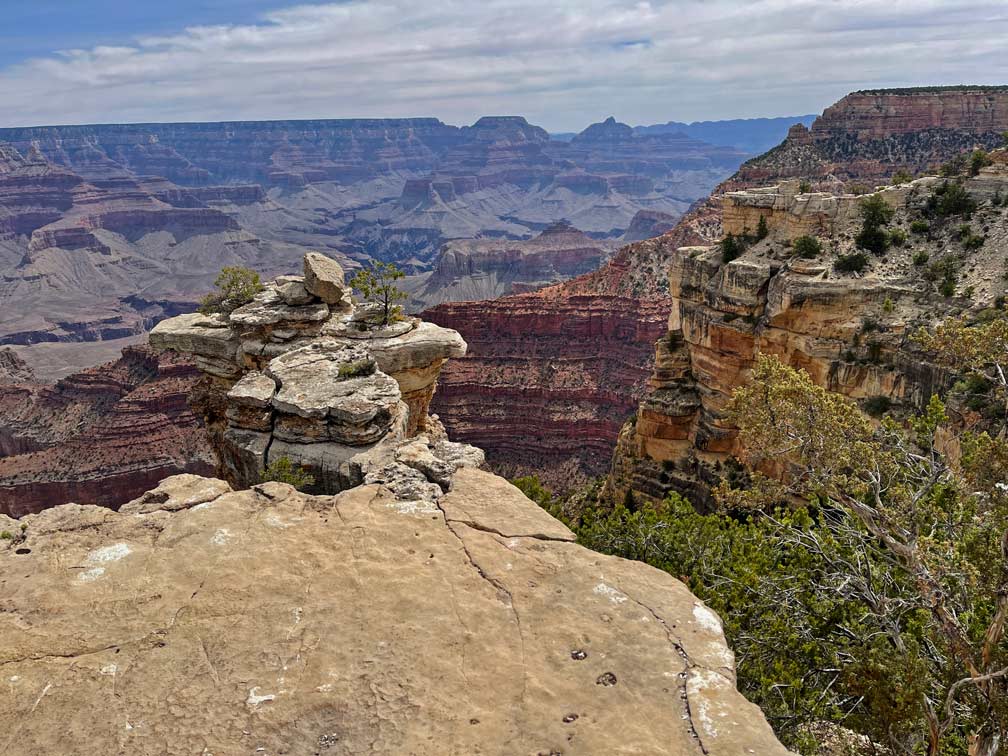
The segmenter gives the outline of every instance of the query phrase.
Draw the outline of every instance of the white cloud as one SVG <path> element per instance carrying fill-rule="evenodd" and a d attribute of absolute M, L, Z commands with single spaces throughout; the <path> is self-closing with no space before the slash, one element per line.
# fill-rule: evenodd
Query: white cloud
<path fill-rule="evenodd" d="M 0 71 L 0 124 L 274 118 L 436 116 L 453 123 L 469 123 L 482 114 L 517 113 L 551 129 L 577 129 L 610 113 L 633 124 L 670 120 L 816 112 L 851 89 L 875 86 L 1008 81 L 1008 58 L 1001 49 L 1008 34 L 1008 6 L 1003 2 L 929 0 L 694 0 L 631 2 L 608 0 L 544 3 L 539 0 L 448 0 L 432 3 L 401 0 L 354 1 L 293 7 L 268 14 L 255 25 L 190 27 L 170 36 L 145 37 L 91 49 L 59 51 Z"/>

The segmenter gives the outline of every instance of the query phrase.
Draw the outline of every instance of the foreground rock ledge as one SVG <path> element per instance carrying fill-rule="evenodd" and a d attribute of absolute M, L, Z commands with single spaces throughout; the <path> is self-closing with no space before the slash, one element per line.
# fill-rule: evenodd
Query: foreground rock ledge
<path fill-rule="evenodd" d="M 6 754 L 534 754 L 785 754 L 759 711 L 735 690 L 732 658 L 716 616 L 675 579 L 649 566 L 593 553 L 574 543 L 572 534 L 505 481 L 481 470 L 463 468 L 453 475 L 450 491 L 434 502 L 398 500 L 383 487 L 368 484 L 331 496 L 307 496 L 276 482 L 233 493 L 223 481 L 177 475 L 120 511 L 68 504 L 14 521 L 0 517 L 0 529 L 14 532 L 27 525 L 25 541 L 0 546 L 0 658 L 4 690 L 0 700 L 0 751 Z"/>

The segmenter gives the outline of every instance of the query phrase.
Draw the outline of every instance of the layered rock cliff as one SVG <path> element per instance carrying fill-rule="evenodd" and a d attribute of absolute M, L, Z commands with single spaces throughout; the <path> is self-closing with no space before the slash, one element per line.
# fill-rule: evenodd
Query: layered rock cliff
<path fill-rule="evenodd" d="M 729 192 L 773 184 L 794 176 L 811 179 L 814 187 L 831 188 L 842 194 L 844 183 L 868 183 L 904 168 L 948 161 L 975 144 L 992 144 L 997 136 L 991 129 L 1005 130 L 1004 92 L 997 88 L 966 88 L 926 93 L 903 91 L 873 95 L 853 94 L 823 115 L 810 130 L 799 124 L 781 146 L 750 162 L 685 215 L 673 229 L 658 238 L 628 245 L 597 271 L 529 296 L 507 297 L 492 303 L 442 305 L 425 313 L 428 318 L 455 328 L 471 343 L 470 355 L 447 366 L 435 408 L 451 432 L 482 445 L 496 470 L 535 472 L 555 486 L 564 487 L 577 479 L 570 470 L 596 476 L 607 472 L 603 449 L 615 446 L 617 434 L 611 420 L 642 399 L 654 366 L 654 349 L 643 343 L 650 335 L 669 331 L 659 324 L 680 300 L 678 282 L 669 291 L 669 276 L 679 280 L 682 246 L 710 246 L 724 237 L 722 197 Z M 745 325 L 744 316 L 762 307 L 760 289 L 772 276 L 768 262 L 764 270 L 734 284 L 733 296 L 741 297 L 734 331 Z M 567 422 L 571 374 L 582 376 L 593 401 L 577 405 L 574 422 Z M 515 450 L 515 427 L 548 428 L 538 449 L 524 440 Z M 905 114 L 910 125 L 894 134 L 867 127 L 872 113 L 884 114 L 883 123 L 896 124 Z M 823 194 L 796 215 L 795 226 L 817 227 L 815 203 L 828 202 Z M 735 207 L 735 218 L 754 232 L 760 211 Z M 822 143 L 847 145 L 831 153 L 811 144 L 809 133 L 830 134 Z M 913 118 L 929 96 L 936 111 L 933 119 L 925 124 Z M 615 333 L 636 317 L 639 326 L 626 328 L 631 338 L 599 339 L 598 334 Z M 569 327 L 560 339 L 542 338 L 535 332 L 546 324 L 551 333 Z M 593 428 L 583 452 L 578 444 L 583 426 Z M 713 362 L 707 369 L 730 374 L 734 367 Z M 661 464 L 645 477 L 661 479 Z M 480 311 L 488 312 L 488 328 L 480 318 Z M 903 156 L 919 154 L 924 156 L 909 162 Z"/>
<path fill-rule="evenodd" d="M 623 428 L 606 488 L 611 498 L 662 498 L 670 489 L 687 493 L 700 506 L 739 450 L 735 430 L 723 415 L 732 391 L 747 380 L 758 353 L 770 354 L 807 371 L 817 384 L 858 401 L 866 410 L 881 407 L 897 413 L 923 407 L 931 396 L 950 387 L 953 374 L 930 363 L 909 335 L 946 317 L 989 307 L 1008 293 L 1004 258 L 1008 243 L 1008 220 L 999 198 L 1008 195 L 1008 150 L 992 153 L 993 164 L 959 183 L 977 205 L 976 211 L 940 218 L 926 212 L 950 181 L 932 176 L 873 193 L 896 213 L 886 232 L 901 240 L 880 257 L 865 253 L 863 270 L 846 272 L 840 262 L 861 253 L 854 240 L 861 224 L 860 206 L 866 197 L 801 192 L 797 180 L 759 189 L 730 192 L 722 197 L 724 231 L 739 234 L 764 219 L 770 234 L 727 263 L 719 246 L 681 247 L 672 255 L 670 269 L 672 308 L 667 335 L 657 343 L 655 372 L 634 421 Z M 822 250 L 808 257 L 798 256 L 789 244 L 803 234 L 818 238 Z"/>
<path fill-rule="evenodd" d="M 408 280 L 407 287 L 410 293 L 409 308 L 414 312 L 448 301 L 477 301 L 535 290 L 597 269 L 609 255 L 615 245 L 612 241 L 594 239 L 564 221 L 551 225 L 530 240 L 501 240 L 485 239 L 457 240 L 445 244 L 439 252 L 434 270 Z"/>
<path fill-rule="evenodd" d="M 187 403 L 199 375 L 190 362 L 171 354 L 161 355 L 145 347 L 128 347 L 119 360 L 69 376 L 53 385 L 0 376 L 0 512 L 18 517 L 71 500 L 114 507 L 142 493 L 164 477 L 181 472 L 211 473 L 214 460 L 204 430 Z"/>
<path fill-rule="evenodd" d="M 915 173 L 933 170 L 951 158 L 975 147 L 993 148 L 1001 144 L 1001 135 L 1008 127 L 1008 87 L 973 86 L 859 91 L 849 95 L 827 109 L 807 128 L 801 124 L 794 125 L 784 143 L 743 165 L 734 179 L 740 185 L 767 183 L 782 178 L 797 177 L 818 181 L 882 181 L 900 169 Z"/>
<path fill-rule="evenodd" d="M 376 259 L 395 260 L 410 273 L 420 275 L 439 269 L 438 252 L 445 242 L 461 239 L 526 239 L 564 217 L 597 237 L 618 238 L 641 209 L 676 217 L 748 157 L 742 152 L 673 134 L 641 136 L 605 123 L 572 144 L 551 141 L 547 132 L 519 117 L 486 117 L 462 129 L 429 119 L 117 125 L 0 129 L 0 344 L 34 345 L 43 342 L 76 342 L 77 365 L 97 341 L 140 336 L 159 319 L 191 310 L 223 265 L 241 264 L 271 276 L 296 272 L 304 251 L 317 248 L 352 268 Z M 579 274 L 586 268 L 561 264 L 537 286 Z M 38 349 L 22 351 L 31 362 Z M 421 305 L 441 300 L 430 296 Z"/>

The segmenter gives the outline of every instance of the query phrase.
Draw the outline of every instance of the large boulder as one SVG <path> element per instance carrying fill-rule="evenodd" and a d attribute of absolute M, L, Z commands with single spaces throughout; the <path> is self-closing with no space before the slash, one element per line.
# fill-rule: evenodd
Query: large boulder
<path fill-rule="evenodd" d="M 456 473 L 440 507 L 428 499 L 403 500 L 381 484 L 360 486 L 331 497 L 308 497 L 279 482 L 231 493 L 219 480 L 172 481 L 129 513 L 66 504 L 23 519 L 27 539 L 12 546 L 0 540 L 0 664 L 4 669 L 0 713 L 0 749 L 11 756 L 42 754 L 291 754 L 664 754 L 668 756 L 786 756 L 760 711 L 739 694 L 719 618 L 677 580 L 644 564 L 596 554 L 576 544 L 571 533 L 503 480 L 482 471 Z"/>
<path fill-rule="evenodd" d="M 306 254 L 304 258 L 304 285 L 307 291 L 328 304 L 335 305 L 342 303 L 346 289 L 343 269 L 337 262 L 321 254 L 312 252 Z"/>

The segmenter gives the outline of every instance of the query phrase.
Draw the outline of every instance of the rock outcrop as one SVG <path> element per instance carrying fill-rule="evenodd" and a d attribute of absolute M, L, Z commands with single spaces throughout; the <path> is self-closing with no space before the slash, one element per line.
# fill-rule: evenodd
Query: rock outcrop
<path fill-rule="evenodd" d="M 988 306 L 1008 294 L 1005 278 L 991 273 L 1004 269 L 1004 252 L 1008 247 L 1008 221 L 995 197 L 1008 196 L 1008 151 L 993 153 L 994 164 L 960 181 L 979 206 L 967 228 L 982 229 L 978 249 L 965 247 L 960 227 L 966 218 L 943 223 L 934 219 L 926 234 L 912 232 L 911 223 L 945 180 L 933 176 L 882 189 L 873 194 L 895 210 L 892 227 L 906 239 L 879 258 L 869 254 L 860 273 L 844 272 L 834 266 L 841 257 L 858 252 L 854 240 L 861 223 L 858 196 L 800 192 L 797 180 L 757 189 L 728 192 L 723 197 L 725 232 L 738 233 L 754 229 L 762 215 L 770 235 L 726 264 L 719 246 L 680 247 L 670 259 L 670 292 L 673 303 L 668 332 L 656 345 L 655 371 L 635 419 L 621 433 L 606 490 L 615 501 L 631 490 L 637 499 L 659 499 L 672 490 L 686 493 L 701 507 L 708 499 L 709 489 L 726 474 L 724 466 L 739 450 L 736 432 L 723 414 L 733 390 L 746 382 L 758 354 L 772 354 L 791 365 L 803 368 L 817 384 L 867 405 L 880 402 L 895 412 L 924 407 L 929 397 L 950 387 L 953 375 L 929 362 L 909 335 L 946 317 Z M 810 260 L 795 256 L 788 244 L 799 235 L 818 236 L 824 249 Z M 953 292 L 939 291 L 940 275 L 951 264 Z"/>
<path fill-rule="evenodd" d="M 736 692 L 733 661 L 717 616 L 673 577 L 645 565 L 596 554 L 574 543 L 574 536 L 504 480 L 464 466 L 451 474 L 444 491 L 430 472 L 409 501 L 377 482 L 325 497 L 301 494 L 286 484 L 270 483 L 235 492 L 223 481 L 185 475 L 169 478 L 119 511 L 68 503 L 14 522 L 0 515 L 1 655 L 5 692 L 0 701 L 0 749 L 12 756 L 47 753 L 295 754 L 601 754 L 637 753 L 786 756 L 759 710 Z M 428 446 L 415 442 L 409 460 L 431 457 Z"/>
<path fill-rule="evenodd" d="M 313 490 L 333 493 L 364 482 L 371 457 L 384 455 L 387 445 L 413 437 L 428 429 L 428 411 L 442 365 L 448 358 L 464 356 L 467 345 L 456 332 L 411 318 L 385 322 L 373 305 L 354 307 L 339 263 L 313 252 L 304 257 L 304 276 L 283 276 L 270 283 L 248 303 L 227 314 L 188 314 L 162 321 L 150 332 L 151 347 L 191 354 L 205 378 L 194 403 L 208 426 L 224 477 L 239 487 L 252 486 L 269 463 L 284 457 L 308 470 L 315 480 Z"/>

